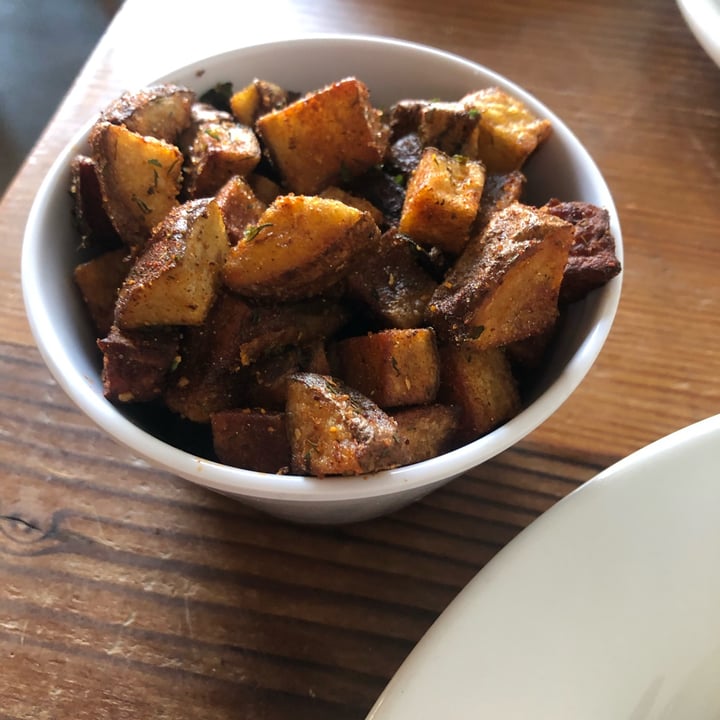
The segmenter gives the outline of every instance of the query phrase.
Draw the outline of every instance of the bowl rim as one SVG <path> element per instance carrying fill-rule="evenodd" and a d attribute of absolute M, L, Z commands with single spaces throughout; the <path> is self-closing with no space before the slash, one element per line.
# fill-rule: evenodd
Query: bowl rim
<path fill-rule="evenodd" d="M 489 433 L 457 449 L 415 464 L 360 476 L 319 478 L 292 474 L 268 474 L 225 465 L 172 446 L 137 426 L 92 387 L 92 382 L 72 363 L 41 299 L 38 266 L 43 239 L 39 232 L 44 206 L 78 148 L 83 146 L 94 117 L 81 127 L 55 159 L 38 190 L 26 222 L 21 253 L 21 284 L 26 313 L 35 342 L 51 374 L 75 405 L 117 442 L 152 465 L 208 488 L 234 496 L 286 502 L 334 503 L 339 501 L 375 499 L 428 487 L 451 479 L 499 454 L 526 436 L 551 416 L 575 390 L 593 365 L 611 329 L 619 305 L 623 272 L 603 287 L 596 312 L 598 319 L 562 371 L 537 399 L 513 418 Z M 437 56 L 450 63 L 458 63 L 491 78 L 514 93 L 551 120 L 554 129 L 595 175 L 595 181 L 607 192 L 606 208 L 610 214 L 619 259 L 624 262 L 622 237 L 616 208 L 606 182 L 592 157 L 565 123 L 539 100 L 512 81 L 489 68 L 456 54 L 415 42 L 385 36 L 347 33 L 306 35 L 243 46 L 195 60 L 147 83 L 169 82 L 176 76 L 201 71 L 206 66 L 256 50 L 267 51 L 280 47 L 326 45 L 332 43 L 373 44 Z"/>

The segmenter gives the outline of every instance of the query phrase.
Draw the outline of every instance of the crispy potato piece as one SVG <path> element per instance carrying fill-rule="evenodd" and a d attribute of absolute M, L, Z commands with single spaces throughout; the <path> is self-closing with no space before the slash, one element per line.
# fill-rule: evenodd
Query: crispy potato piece
<path fill-rule="evenodd" d="M 506 356 L 501 348 L 480 349 L 473 341 L 455 345 L 447 345 L 440 348 L 442 376 L 439 398 L 444 402 L 461 408 L 460 437 L 466 442 L 483 435 L 516 415 L 521 410 L 521 402 L 517 384 Z"/>
<path fill-rule="evenodd" d="M 259 79 L 254 79 L 251 83 L 234 93 L 230 99 L 230 107 L 233 115 L 237 121 L 246 125 L 252 127 L 260 116 L 272 111 L 283 108 L 291 101 L 297 99 L 297 94 L 288 91 L 274 83 Z"/>
<path fill-rule="evenodd" d="M 102 378 L 104 395 L 111 400 L 124 403 L 149 401 L 161 396 L 168 374 L 177 359 L 179 340 L 179 334 L 176 329 L 163 327 L 145 330 L 123 331 L 114 325 L 107 336 L 99 340 L 97 344 L 103 354 Z"/>
<path fill-rule="evenodd" d="M 354 207 L 369 214 L 379 227 L 384 221 L 384 217 L 381 211 L 366 199 L 355 195 L 347 191 L 336 186 L 329 186 L 317 195 L 322 198 L 338 200 L 349 206 Z"/>
<path fill-rule="evenodd" d="M 220 280 L 220 274 L 228 247 L 228 240 L 221 212 L 216 202 L 210 199 L 197 199 L 174 208 L 157 227 L 147 248 L 135 263 L 119 292 L 115 315 L 117 323 L 123 330 L 153 325 L 197 325 L 203 322 L 216 295 Z"/>
<path fill-rule="evenodd" d="M 102 114 L 102 120 L 118 125 L 122 125 L 141 136 L 149 136 L 166 141 L 171 144 L 176 144 L 181 133 L 191 124 L 191 109 L 196 97 L 195 92 L 185 87 L 169 83 L 151 86 L 134 92 L 126 92 L 109 105 Z"/>
<path fill-rule="evenodd" d="M 558 294 L 573 237 L 572 225 L 534 208 L 516 203 L 495 214 L 483 234 L 473 239 L 448 273 L 445 282 L 439 285 L 429 305 L 429 319 L 442 338 L 457 341 L 472 339 L 482 348 L 501 346 L 544 331 L 555 323 L 558 313 Z"/>
<path fill-rule="evenodd" d="M 247 379 L 243 395 L 246 406 L 263 408 L 267 410 L 284 410 L 287 402 L 287 384 L 290 377 L 297 372 L 311 372 L 330 375 L 331 371 L 323 338 L 317 338 L 306 344 L 288 347 L 278 354 L 273 354 L 260 358 L 249 366 L 246 373 Z"/>
<path fill-rule="evenodd" d="M 424 147 L 432 146 L 449 155 L 461 153 L 478 125 L 479 119 L 479 113 L 458 102 L 443 102 L 437 101 L 427 104 L 421 108 L 417 132 L 421 142 Z"/>
<path fill-rule="evenodd" d="M 121 240 L 104 207 L 96 163 L 90 157 L 83 155 L 77 155 L 71 162 L 71 175 L 70 192 L 73 202 L 73 219 L 81 239 L 81 246 L 85 248 L 100 248 L 108 250 L 121 245 Z"/>
<path fill-rule="evenodd" d="M 460 410 L 455 406 L 437 404 L 399 409 L 392 413 L 392 417 L 398 423 L 398 436 L 400 440 L 402 461 L 403 465 L 412 464 L 435 457 L 451 449 L 454 436 L 459 428 Z"/>
<path fill-rule="evenodd" d="M 478 212 L 485 179 L 485 169 L 481 163 L 458 157 L 451 157 L 436 148 L 426 148 L 416 169 L 410 177 L 398 229 L 420 244 L 432 245 L 452 254 L 459 254 L 467 243 L 472 225 Z"/>
<path fill-rule="evenodd" d="M 250 127 L 237 123 L 230 114 L 202 104 L 196 104 L 193 109 L 194 122 L 192 139 L 187 150 L 188 162 L 186 166 L 186 191 L 189 198 L 206 197 L 213 195 L 234 175 L 247 176 L 256 168 L 261 158 L 261 150 L 257 137 Z"/>
<path fill-rule="evenodd" d="M 548 138 L 551 132 L 551 124 L 549 120 L 537 118 L 522 101 L 518 100 L 499 88 L 491 87 L 470 94 L 461 99 L 460 103 L 471 112 L 477 113 L 479 121 L 462 152 L 472 158 L 481 160 L 489 173 L 504 173 L 521 168 L 531 153 Z"/>
<path fill-rule="evenodd" d="M 245 328 L 241 336 L 237 355 L 241 365 L 250 365 L 258 359 L 293 345 L 302 345 L 331 336 L 346 323 L 349 318 L 346 308 L 339 303 L 321 298 L 312 298 L 307 300 L 290 303 L 281 303 L 265 306 L 252 307 L 250 326 Z"/>
<path fill-rule="evenodd" d="M 421 116 L 424 108 L 430 106 L 432 101 L 424 99 L 410 99 L 402 99 L 391 106 L 388 113 L 387 120 L 390 132 L 390 141 L 394 142 L 410 134 L 417 133 L 419 128 Z"/>
<path fill-rule="evenodd" d="M 436 100 L 420 100 L 409 99 L 400 101 L 391 107 L 388 118 L 391 134 L 391 141 L 394 143 L 407 136 L 416 135 L 421 147 L 433 146 L 450 155 L 461 153 L 479 123 L 479 112 L 462 102 L 451 102 Z"/>
<path fill-rule="evenodd" d="M 286 431 L 285 413 L 246 409 L 233 409 L 214 413 L 211 418 L 211 425 L 214 450 L 220 461 L 224 464 L 259 472 L 271 473 L 288 472 L 290 463 L 290 451 Z"/>
<path fill-rule="evenodd" d="M 102 121 L 96 124 L 90 134 L 92 158 L 96 165 L 105 209 L 122 240 L 133 250 L 142 248 L 154 227 L 178 204 L 177 198 L 181 188 L 183 155 L 178 148 L 162 140 L 138 134 L 122 126 Z"/>
<path fill-rule="evenodd" d="M 379 230 L 370 215 L 339 201 L 315 197 L 289 195 L 280 197 L 270 205 L 260 218 L 257 224 L 228 254 L 223 274 L 224 281 L 231 290 L 249 297 L 282 300 L 298 299 L 319 294 L 340 280 L 350 271 L 352 262 L 360 253 L 374 248 L 379 238 Z"/>
<path fill-rule="evenodd" d="M 281 173 L 288 189 L 296 193 L 310 195 L 315 194 L 330 185 L 337 185 L 340 181 L 360 175 L 383 160 L 387 145 L 388 131 L 381 121 L 381 113 L 372 107 L 367 87 L 356 78 L 347 78 L 308 95 L 282 109 L 264 115 L 257 120 L 256 127 L 273 163 Z"/>
<path fill-rule="evenodd" d="M 439 358 L 434 332 L 429 327 L 405 330 L 393 329 L 345 339 L 338 343 L 337 350 L 341 378 L 350 386 L 368 397 L 381 408 L 426 404 L 433 402 L 436 396 L 440 379 Z"/>
<path fill-rule="evenodd" d="M 245 229 L 249 225 L 256 224 L 260 217 L 267 207 L 265 203 L 258 198 L 245 178 L 236 175 L 226 182 L 214 197 L 222 212 L 225 225 L 230 245 L 235 245 L 243 238 Z"/>
<path fill-rule="evenodd" d="M 333 377 L 311 373 L 298 373 L 291 377 L 288 384 L 288 397 L 286 413 L 288 436 L 291 448 L 291 468 L 294 473 L 315 475 L 321 477 L 329 475 L 355 475 L 373 472 L 397 465 L 400 459 L 400 445 L 397 433 L 397 423 L 368 398 Z"/>
<path fill-rule="evenodd" d="M 560 303 L 577 302 L 593 290 L 604 285 L 621 271 L 621 264 L 615 253 L 615 241 L 610 229 L 608 210 L 586 202 L 578 201 L 562 202 L 553 198 L 542 209 L 573 224 L 574 239 L 560 289 Z"/>
<path fill-rule="evenodd" d="M 378 252 L 365 258 L 362 267 L 350 273 L 347 279 L 347 292 L 350 298 L 363 304 L 374 318 L 387 328 L 408 329 L 423 326 L 428 303 L 437 286 L 437 281 L 420 265 L 418 248 L 395 230 L 389 230 L 381 236 Z"/>
<path fill-rule="evenodd" d="M 121 248 L 100 255 L 75 267 L 73 278 L 79 288 L 92 320 L 98 337 L 104 337 L 109 334 L 114 321 L 114 311 L 119 289 L 131 268 L 132 262 L 125 248 Z"/>

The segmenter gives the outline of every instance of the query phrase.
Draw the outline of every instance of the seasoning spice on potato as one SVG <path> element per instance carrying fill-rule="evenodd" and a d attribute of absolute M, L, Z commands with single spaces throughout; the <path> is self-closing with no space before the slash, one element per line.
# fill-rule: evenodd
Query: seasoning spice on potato
<path fill-rule="evenodd" d="M 566 302 L 577 301 L 621 271 L 603 209 L 575 200 L 550 200 L 541 208 L 524 203 L 524 162 L 551 133 L 550 124 L 500 88 L 485 88 L 454 100 L 403 99 L 384 111 L 372 106 L 369 89 L 355 77 L 301 95 L 266 80 L 254 80 L 237 91 L 223 85 L 222 108 L 209 105 L 214 93 L 197 96 L 183 87 L 167 85 L 125 94 L 101 114 L 90 135 L 90 152 L 75 159 L 72 181 L 74 215 L 84 251 L 95 255 L 78 263 L 74 276 L 103 353 L 103 390 L 112 403 L 161 403 L 171 416 L 206 434 L 218 461 L 262 472 L 289 472 L 319 476 L 364 474 L 420 462 L 474 440 L 512 418 L 522 407 L 524 391 L 551 346 Z"/>

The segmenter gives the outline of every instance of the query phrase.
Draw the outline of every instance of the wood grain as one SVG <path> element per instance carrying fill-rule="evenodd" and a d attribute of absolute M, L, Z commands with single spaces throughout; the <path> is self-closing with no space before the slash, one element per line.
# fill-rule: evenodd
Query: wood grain
<path fill-rule="evenodd" d="M 672 0 L 611 1 L 602 4 L 547 0 L 434 3 L 429 0 L 266 0 L 234 13 L 220 0 L 206 0 L 202 14 L 189 2 L 127 0 L 0 204 L 0 524 L 0 719 L 171 718 L 325 718 L 361 720 L 401 662 L 455 595 L 490 559 L 538 516 L 609 464 L 660 436 L 717 412 L 720 407 L 720 210 L 720 72 L 693 40 Z M 402 511 L 374 521 L 332 528 L 298 526 L 278 521 L 147 466 L 101 432 L 74 407 L 49 374 L 34 346 L 23 311 L 20 281 L 22 231 L 34 194 L 58 151 L 98 109 L 123 90 L 197 57 L 237 45 L 314 32 L 355 32 L 388 35 L 431 44 L 489 66 L 532 91 L 566 121 L 595 158 L 614 193 L 623 229 L 625 248 L 622 303 L 605 349 L 582 385 L 558 413 L 517 446 Z M 182 42 L 190 29 L 185 19 L 193 17 L 194 41 Z"/>

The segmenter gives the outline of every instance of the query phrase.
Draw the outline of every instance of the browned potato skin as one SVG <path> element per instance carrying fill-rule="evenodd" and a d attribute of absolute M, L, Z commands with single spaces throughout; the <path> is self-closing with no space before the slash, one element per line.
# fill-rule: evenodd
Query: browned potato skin
<path fill-rule="evenodd" d="M 420 244 L 435 246 L 446 252 L 456 255 L 463 250 L 469 239 L 472 226 L 479 209 L 485 178 L 485 169 L 482 163 L 469 160 L 463 157 L 452 157 L 435 148 L 425 148 L 417 167 L 410 177 L 398 229 Z"/>
<path fill-rule="evenodd" d="M 435 401 L 440 379 L 439 357 L 434 330 L 427 328 L 407 329 L 409 330 L 392 329 L 342 340 L 337 344 L 337 354 L 342 379 L 349 385 L 368 397 L 381 408 L 427 404 Z"/>
<path fill-rule="evenodd" d="M 461 441 L 468 442 L 485 434 L 516 415 L 521 410 L 521 401 L 516 381 L 507 358 L 501 348 L 480 349 L 474 342 L 466 342 L 459 345 L 449 345 L 440 347 L 442 374 L 442 379 L 439 397 L 442 402 L 459 407 L 461 411 L 460 426 L 458 436 Z"/>
<path fill-rule="evenodd" d="M 167 376 L 177 358 L 179 339 L 178 331 L 173 328 L 155 328 L 150 330 L 130 331 L 123 331 L 114 326 L 106 337 L 98 340 L 98 346 L 103 354 L 103 365 L 102 376 L 104 396 L 111 400 L 124 403 L 149 401 L 161 396 L 166 383 Z"/>
<path fill-rule="evenodd" d="M 621 264 L 615 252 L 615 242 L 610 229 L 609 215 L 606 209 L 581 201 L 570 201 L 562 202 L 553 198 L 542 209 L 573 224 L 574 241 L 571 247 L 560 290 L 559 303 L 577 302 L 593 290 L 604 285 L 621 272 Z"/>
<path fill-rule="evenodd" d="M 267 206 L 263 201 L 259 199 L 245 178 L 236 175 L 226 182 L 214 197 L 222 212 L 230 245 L 235 245 L 243 238 L 246 227 L 257 223 Z"/>
<path fill-rule="evenodd" d="M 400 443 L 397 434 L 397 423 L 369 399 L 335 378 L 312 373 L 297 373 L 290 378 L 286 413 L 288 436 L 291 448 L 291 469 L 293 473 L 314 475 L 320 477 L 331 475 L 357 475 L 374 472 L 396 466 L 400 461 Z"/>
<path fill-rule="evenodd" d="M 429 305 L 429 320 L 442 338 L 455 341 L 472 340 L 481 348 L 501 346 L 544 331 L 554 324 L 558 315 L 558 294 L 573 237 L 571 224 L 518 202 L 494 215 L 483 234 L 472 240 L 436 291 Z"/>
<path fill-rule="evenodd" d="M 347 292 L 350 297 L 364 305 L 375 320 L 387 328 L 411 329 L 424 325 L 427 306 L 437 286 L 433 277 L 421 267 L 418 258 L 418 249 L 405 238 L 399 235 L 396 229 L 392 229 L 381 235 L 378 251 L 365 257 L 361 268 L 350 273 L 347 278 Z"/>
<path fill-rule="evenodd" d="M 255 228 L 229 251 L 223 274 L 224 282 L 231 290 L 247 297 L 285 301 L 305 298 L 320 294 L 343 278 L 351 269 L 353 260 L 362 252 L 375 248 L 380 236 L 380 231 L 370 215 L 336 200 L 303 196 L 290 195 L 277 198 L 260 217 Z"/>
<path fill-rule="evenodd" d="M 522 101 L 495 87 L 489 87 L 467 95 L 460 102 L 465 108 L 476 113 L 479 121 L 463 149 L 463 154 L 483 162 L 488 172 L 503 173 L 520 169 L 533 151 L 550 136 L 551 130 L 550 120 L 537 118 Z"/>
<path fill-rule="evenodd" d="M 173 209 L 155 229 L 152 239 L 144 253 L 138 258 L 120 290 L 115 311 L 116 322 L 123 330 L 154 325 L 197 325 L 203 322 L 216 296 L 228 243 L 221 211 L 213 199 L 198 199 Z"/>
<path fill-rule="evenodd" d="M 105 337 L 109 333 L 114 321 L 115 305 L 119 289 L 131 268 L 131 260 L 125 248 L 107 252 L 77 266 L 74 271 L 74 280 L 80 290 L 94 325 L 97 337 Z"/>
<path fill-rule="evenodd" d="M 105 209 L 96 164 L 90 157 L 83 155 L 77 155 L 71 162 L 71 176 L 70 193 L 73 200 L 73 218 L 77 229 L 80 234 L 83 247 L 96 249 L 101 248 L 106 250 L 121 245 L 121 240 Z"/>
<path fill-rule="evenodd" d="M 220 461 L 224 464 L 259 472 L 272 473 L 287 472 L 290 464 L 290 453 L 284 413 L 244 409 L 215 412 L 211 418 L 211 425 L 214 450 Z"/>
<path fill-rule="evenodd" d="M 102 115 L 102 119 L 116 125 L 123 125 L 129 130 L 143 136 L 151 136 L 175 145 L 180 135 L 191 123 L 191 109 L 196 97 L 193 90 L 173 84 L 161 84 L 145 88 L 138 91 L 125 93 L 108 106 Z"/>
<path fill-rule="evenodd" d="M 134 251 L 138 251 L 143 247 L 155 225 L 163 221 L 169 212 L 179 204 L 177 198 L 181 189 L 183 156 L 178 148 L 162 140 L 137 134 L 123 126 L 101 121 L 94 126 L 89 139 L 92 150 L 92 158 L 96 165 L 105 209 L 123 242 Z"/>
<path fill-rule="evenodd" d="M 347 78 L 308 95 L 282 109 L 264 115 L 257 120 L 256 129 L 268 150 L 269 156 L 282 175 L 288 189 L 298 194 L 313 195 L 330 185 L 337 185 L 346 177 L 356 177 L 383 161 L 389 135 L 381 120 L 381 113 L 372 107 L 367 86 L 355 78 Z"/>
<path fill-rule="evenodd" d="M 195 118 L 192 135 L 187 152 L 188 162 L 185 168 L 186 176 L 186 193 L 189 198 L 208 197 L 214 195 L 234 175 L 246 176 L 253 172 L 261 158 L 261 149 L 256 135 L 250 127 L 237 123 L 230 114 L 198 103 L 193 111 Z"/>
<path fill-rule="evenodd" d="M 401 448 L 402 465 L 417 463 L 438 456 L 452 448 L 455 435 L 459 428 L 460 410 L 455 406 L 437 404 L 399 409 L 392 413 L 393 419 L 397 422 Z"/>
<path fill-rule="evenodd" d="M 237 91 L 230 98 L 230 108 L 234 117 L 240 122 L 252 127 L 259 117 L 269 112 L 283 108 L 291 101 L 297 98 L 297 95 L 288 91 L 275 83 L 255 78 L 253 82 Z"/>

